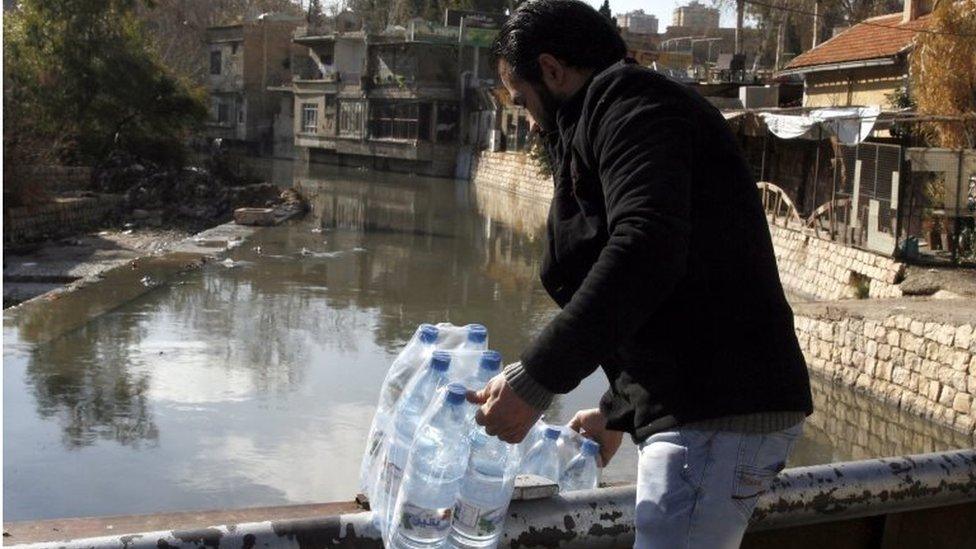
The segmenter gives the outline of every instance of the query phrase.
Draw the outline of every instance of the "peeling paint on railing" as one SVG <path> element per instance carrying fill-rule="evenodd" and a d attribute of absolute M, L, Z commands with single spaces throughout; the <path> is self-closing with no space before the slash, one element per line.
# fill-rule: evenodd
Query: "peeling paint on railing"
<path fill-rule="evenodd" d="M 751 532 L 976 502 L 976 450 L 966 449 L 939 453 L 812 466 L 785 470 L 776 478 L 770 491 L 762 496 L 750 524 Z M 164 531 L 19 545 L 23 549 L 200 549 L 275 547 L 305 549 L 336 548 L 379 548 L 383 545 L 367 511 L 308 519 L 271 521 L 227 525 L 187 531 Z M 517 548 L 540 547 L 577 547 L 581 548 L 624 547 L 633 543 L 634 485 L 575 492 L 549 498 L 512 502 L 502 545 Z"/>

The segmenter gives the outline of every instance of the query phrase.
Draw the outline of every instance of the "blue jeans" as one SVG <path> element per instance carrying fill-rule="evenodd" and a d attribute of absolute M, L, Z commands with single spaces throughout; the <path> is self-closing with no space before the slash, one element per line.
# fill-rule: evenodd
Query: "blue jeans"
<path fill-rule="evenodd" d="M 802 422 L 785 430 L 766 434 L 754 434 L 686 429 L 680 428 L 654 434 L 639 446 L 637 500 L 635 518 L 636 532 L 635 549 L 733 549 L 739 546 L 759 496 L 768 489 L 774 476 L 785 467 L 785 463 L 802 431 Z"/>

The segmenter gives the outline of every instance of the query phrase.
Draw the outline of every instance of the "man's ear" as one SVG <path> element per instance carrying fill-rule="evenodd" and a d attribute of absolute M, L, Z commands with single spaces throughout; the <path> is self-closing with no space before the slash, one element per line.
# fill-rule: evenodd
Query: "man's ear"
<path fill-rule="evenodd" d="M 565 75 L 566 67 L 556 58 L 550 54 L 546 53 L 539 54 L 538 61 L 543 81 L 549 85 L 550 89 L 560 89 L 565 79 Z"/>

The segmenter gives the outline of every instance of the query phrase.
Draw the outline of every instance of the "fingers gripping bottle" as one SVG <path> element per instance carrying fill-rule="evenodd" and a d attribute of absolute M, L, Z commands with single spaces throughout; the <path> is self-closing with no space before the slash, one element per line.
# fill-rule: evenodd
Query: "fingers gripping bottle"
<path fill-rule="evenodd" d="M 559 483 L 560 491 L 569 491 L 591 489 L 598 487 L 599 471 L 597 461 L 597 456 L 601 446 L 595 441 L 586 439 L 582 442 L 580 451 L 567 465 L 562 473 Z"/>
<path fill-rule="evenodd" d="M 417 433 L 404 474 L 394 513 L 395 520 L 390 526 L 388 547 L 400 549 L 428 549 L 441 547 L 450 533 L 453 510 L 469 458 L 468 418 L 469 413 L 465 387 L 460 384 L 450 384 L 437 409 L 429 414 Z"/>
<path fill-rule="evenodd" d="M 381 531 L 386 532 L 392 516 L 393 507 L 401 482 L 403 473 L 415 435 L 425 411 L 436 395 L 439 388 L 447 384 L 451 355 L 444 351 L 435 351 L 432 355 L 427 369 L 415 377 L 406 388 L 393 417 L 393 437 L 388 449 L 377 492 L 371 500 L 371 508 L 378 519 Z"/>
<path fill-rule="evenodd" d="M 482 352 L 477 371 L 466 382 L 467 389 L 478 390 L 484 388 L 488 381 L 500 372 L 501 368 L 501 355 L 497 351 L 491 350 L 487 350 Z"/>
<path fill-rule="evenodd" d="M 471 436 L 471 450 L 467 468 L 455 506 L 451 532 L 447 546 L 458 549 L 477 548 L 493 548 L 497 546 L 503 532 L 505 518 L 512 495 L 518 462 L 517 446 L 505 443 L 496 437 L 487 435 L 483 428 L 478 427 Z"/>
<path fill-rule="evenodd" d="M 560 478 L 560 463 L 558 454 L 557 443 L 561 433 L 559 429 L 554 427 L 547 427 L 544 434 L 543 438 L 528 451 L 521 467 L 522 473 L 536 475 L 550 480 L 556 484 Z"/>

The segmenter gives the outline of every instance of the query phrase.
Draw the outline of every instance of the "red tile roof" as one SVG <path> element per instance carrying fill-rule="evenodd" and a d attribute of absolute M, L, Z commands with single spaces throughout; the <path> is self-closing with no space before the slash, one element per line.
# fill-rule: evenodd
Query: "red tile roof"
<path fill-rule="evenodd" d="M 874 17 L 857 24 L 849 29 L 812 49 L 805 52 L 793 59 L 784 69 L 789 70 L 818 65 L 891 57 L 903 51 L 910 46 L 918 30 L 927 28 L 931 15 L 925 15 L 906 23 L 902 23 L 902 12 Z"/>

